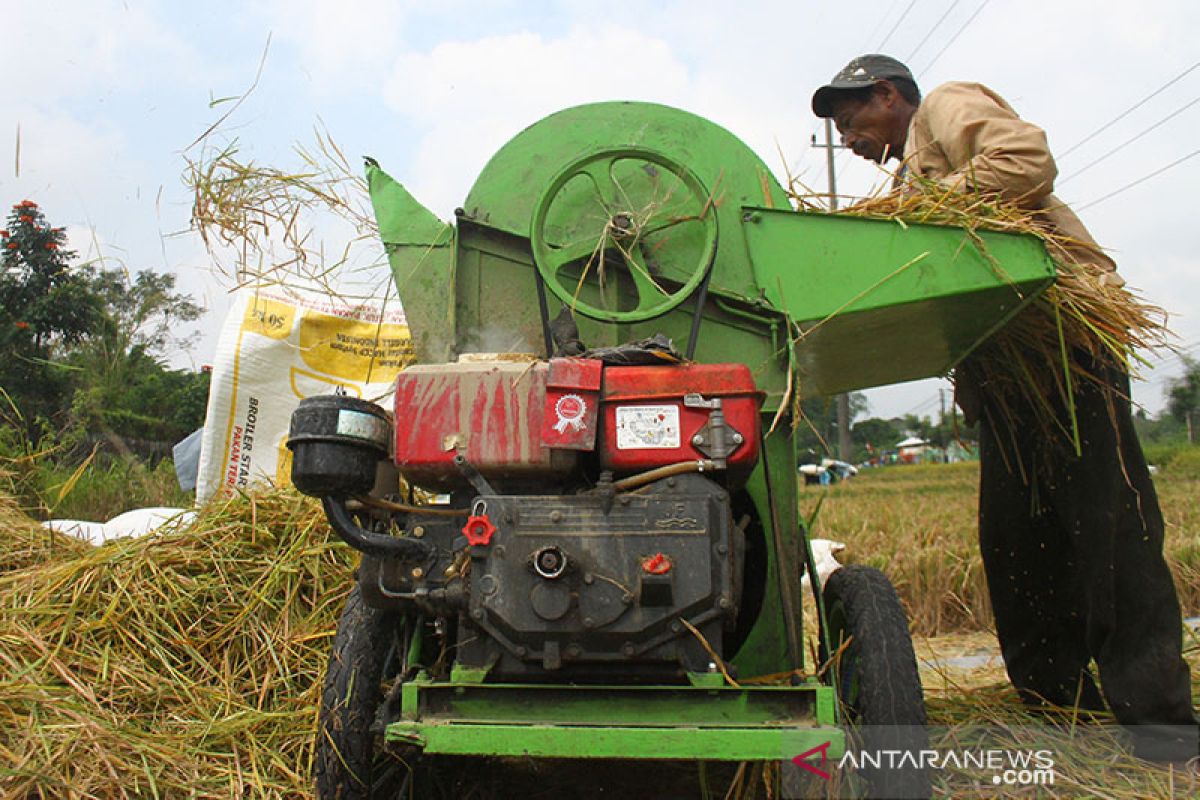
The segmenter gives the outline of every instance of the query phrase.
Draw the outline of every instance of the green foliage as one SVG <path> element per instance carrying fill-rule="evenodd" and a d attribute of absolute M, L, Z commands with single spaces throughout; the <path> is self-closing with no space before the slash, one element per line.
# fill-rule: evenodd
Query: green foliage
<path fill-rule="evenodd" d="M 1159 452 L 1172 453 L 1187 443 L 1186 429 L 1183 423 L 1168 414 L 1161 415 L 1157 418 L 1152 418 L 1142 409 L 1138 409 L 1133 416 L 1134 427 L 1151 463 L 1162 464 L 1166 459 Z"/>
<path fill-rule="evenodd" d="M 852 428 L 851 435 L 855 450 L 855 462 L 861 462 L 893 447 L 904 436 L 890 421 L 878 418 L 871 418 L 855 423 Z"/>
<path fill-rule="evenodd" d="M 1195 443 L 1197 438 L 1196 429 L 1200 422 L 1200 361 L 1183 355 L 1184 375 L 1171 381 L 1168 388 L 1168 411 L 1172 417 L 1184 423 L 1189 443 Z"/>
<path fill-rule="evenodd" d="M 1166 465 L 1166 471 L 1173 478 L 1193 480 L 1200 480 L 1200 446 L 1180 447 Z"/>
<path fill-rule="evenodd" d="M 6 230 L 0 231 L 0 266 L 0 346 L 6 357 L 0 361 L 0 384 L 18 407 L 24 409 L 38 408 L 39 412 L 25 418 L 27 435 L 36 436 L 39 429 L 35 422 L 39 415 L 49 419 L 58 419 L 69 404 L 71 375 L 57 366 L 54 360 L 67 348 L 76 345 L 99 324 L 102 313 L 99 300 L 88 289 L 89 276 L 86 270 L 72 269 L 69 263 L 75 254 L 64 249 L 66 238 L 63 229 L 50 227 L 36 204 L 26 199 L 13 207 L 8 217 Z"/>
<path fill-rule="evenodd" d="M 1139 430 L 1139 437 L 1143 442 L 1143 453 L 1148 464 L 1155 465 L 1161 467 L 1169 464 L 1176 455 L 1187 446 L 1185 441 L 1181 438 L 1173 441 L 1147 443 L 1145 438 Z"/>
<path fill-rule="evenodd" d="M 838 443 L 836 398 L 810 397 L 801 400 L 801 411 L 803 418 L 796 430 L 798 448 L 800 452 L 809 451 L 818 462 L 821 456 L 836 456 Z M 850 393 L 850 422 L 866 412 L 869 406 L 866 396 L 861 393 Z"/>
<path fill-rule="evenodd" d="M 9 356 L 0 363 L 0 384 L 13 406 L 6 422 L 21 428 L 20 435 L 36 450 L 46 429 L 56 430 L 54 452 L 101 435 L 109 440 L 136 439 L 175 442 L 203 423 L 209 376 L 167 369 L 159 360 L 171 346 L 187 347 L 188 341 L 176 335 L 180 324 L 195 321 L 203 311 L 187 296 L 175 292 L 175 277 L 146 270 L 132 275 L 121 269 L 102 269 L 93 264 L 72 264 L 75 254 L 65 249 L 64 229 L 50 227 L 37 204 L 27 200 L 12 207 L 6 231 L 0 232 L 3 272 L 0 277 L 0 345 Z"/>
<path fill-rule="evenodd" d="M 172 462 L 164 460 L 152 468 L 138 458 L 94 452 L 80 460 L 66 457 L 70 449 L 54 431 L 44 431 L 38 449 L 22 438 L 18 428 L 3 425 L 0 429 L 0 496 L 12 498 L 25 513 L 38 519 L 59 518 L 105 521 L 132 508 L 159 506 L 185 507 L 191 504 L 191 494 L 180 491 Z"/>

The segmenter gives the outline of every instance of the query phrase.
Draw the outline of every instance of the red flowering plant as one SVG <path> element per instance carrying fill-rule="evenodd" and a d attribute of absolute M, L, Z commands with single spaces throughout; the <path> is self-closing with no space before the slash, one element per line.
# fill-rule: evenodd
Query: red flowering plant
<path fill-rule="evenodd" d="M 71 262 L 76 255 L 65 249 L 67 243 L 65 230 L 61 228 L 51 229 L 38 205 L 29 199 L 12 206 L 3 235 L 3 246 L 0 250 L 0 272 L 8 285 L 0 287 L 4 306 L 15 311 L 55 295 L 60 284 L 69 280 Z M 23 316 L 19 321 L 31 324 L 34 329 L 41 329 L 41 322 L 37 315 Z M 24 290 L 13 295 L 15 283 L 22 283 Z"/>

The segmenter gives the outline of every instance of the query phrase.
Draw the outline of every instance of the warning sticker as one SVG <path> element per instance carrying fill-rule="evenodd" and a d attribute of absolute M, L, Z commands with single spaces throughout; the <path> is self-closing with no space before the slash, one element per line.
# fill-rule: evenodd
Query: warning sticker
<path fill-rule="evenodd" d="M 674 449 L 680 447 L 680 420 L 678 407 L 671 405 L 659 405 L 657 406 L 621 406 L 616 409 L 617 446 L 618 450 L 633 449 Z"/>

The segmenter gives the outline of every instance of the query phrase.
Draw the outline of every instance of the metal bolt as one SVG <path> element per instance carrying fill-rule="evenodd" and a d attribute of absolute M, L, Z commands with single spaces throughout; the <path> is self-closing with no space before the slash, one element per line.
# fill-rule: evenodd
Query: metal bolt
<path fill-rule="evenodd" d="M 674 487 L 676 484 L 676 479 L 673 477 L 668 477 L 667 480 L 667 485 L 670 487 Z"/>
<path fill-rule="evenodd" d="M 576 644 L 570 644 L 565 650 L 565 655 L 569 658 L 578 658 L 582 654 L 582 650 L 580 646 Z"/>
<path fill-rule="evenodd" d="M 678 621 L 673 621 L 670 626 L 671 632 L 678 633 L 682 631 L 682 624 Z"/>
<path fill-rule="evenodd" d="M 744 441 L 744 437 L 739 433 L 735 432 L 732 437 L 733 441 L 738 444 L 740 444 Z"/>
<path fill-rule="evenodd" d="M 422 538 L 425 534 L 425 530 L 423 526 L 416 526 L 412 528 L 411 535 L 415 538 Z"/>
<path fill-rule="evenodd" d="M 628 495 L 621 495 L 618 500 L 621 505 L 627 505 L 630 503 L 630 499 Z"/>
<path fill-rule="evenodd" d="M 635 654 L 636 650 L 635 645 L 630 642 L 626 642 L 622 647 L 622 653 L 627 657 L 631 657 Z"/>
<path fill-rule="evenodd" d="M 703 444 L 704 438 L 699 434 L 697 434 L 692 437 L 692 443 L 696 445 Z"/>
<path fill-rule="evenodd" d="M 523 646 L 519 646 L 515 648 L 515 654 L 520 658 L 524 658 L 527 656 L 528 652 L 527 648 Z"/>
<path fill-rule="evenodd" d="M 484 609 L 478 608 L 471 611 L 471 617 L 476 620 L 482 620 L 484 616 Z"/>
<path fill-rule="evenodd" d="M 717 602 L 717 607 L 722 610 L 729 610 L 732 606 L 732 602 L 730 598 L 725 596 L 721 596 Z"/>
<path fill-rule="evenodd" d="M 718 544 L 716 547 L 716 551 L 718 555 L 724 556 L 728 553 L 728 549 L 727 545 L 723 544 Z"/>
<path fill-rule="evenodd" d="M 550 512 L 550 520 L 556 523 L 561 521 L 563 516 L 561 511 L 555 510 Z"/>
<path fill-rule="evenodd" d="M 411 575 L 414 579 L 418 579 L 424 576 L 425 573 L 423 568 L 418 566 L 419 567 L 414 567 L 411 571 Z"/>
<path fill-rule="evenodd" d="M 594 584 L 595 577 L 590 573 L 585 573 L 583 576 L 583 582 L 588 585 Z"/>
<path fill-rule="evenodd" d="M 593 628 L 595 624 L 593 619 L 590 617 L 583 617 L 582 624 L 585 629 L 589 629 Z"/>
<path fill-rule="evenodd" d="M 626 605 L 630 605 L 634 602 L 634 598 L 632 594 L 628 593 L 624 593 L 621 598 L 622 603 Z"/>

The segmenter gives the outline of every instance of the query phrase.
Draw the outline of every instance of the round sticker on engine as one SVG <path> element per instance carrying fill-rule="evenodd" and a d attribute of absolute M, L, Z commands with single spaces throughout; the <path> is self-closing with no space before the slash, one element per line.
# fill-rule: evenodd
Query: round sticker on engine
<path fill-rule="evenodd" d="M 679 407 L 671 405 L 658 405 L 654 406 L 620 406 L 615 411 L 617 434 L 617 448 L 621 450 L 632 449 L 674 449 L 680 447 L 680 430 Z"/>

